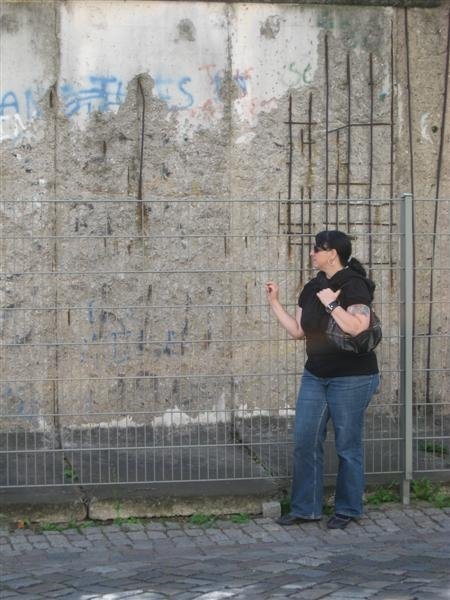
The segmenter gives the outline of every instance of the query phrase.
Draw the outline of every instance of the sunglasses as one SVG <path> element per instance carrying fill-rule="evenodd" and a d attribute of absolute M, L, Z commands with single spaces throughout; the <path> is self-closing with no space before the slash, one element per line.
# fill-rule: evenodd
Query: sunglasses
<path fill-rule="evenodd" d="M 325 248 L 315 245 L 314 244 L 313 249 L 314 253 L 317 253 L 321 251 L 327 251 L 330 249 Z"/>

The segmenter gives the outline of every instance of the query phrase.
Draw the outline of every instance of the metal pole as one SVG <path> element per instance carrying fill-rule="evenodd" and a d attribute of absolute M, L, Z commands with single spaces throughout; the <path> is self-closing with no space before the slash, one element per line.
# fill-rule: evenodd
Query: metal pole
<path fill-rule="evenodd" d="M 401 361 L 400 365 L 401 375 L 401 395 L 403 438 L 404 443 L 403 453 L 402 503 L 407 506 L 410 502 L 410 488 L 413 475 L 413 439 L 412 416 L 413 399 L 412 388 L 413 362 L 413 195 L 405 192 L 402 196 L 401 213 L 401 298 L 400 310 L 401 336 Z"/>

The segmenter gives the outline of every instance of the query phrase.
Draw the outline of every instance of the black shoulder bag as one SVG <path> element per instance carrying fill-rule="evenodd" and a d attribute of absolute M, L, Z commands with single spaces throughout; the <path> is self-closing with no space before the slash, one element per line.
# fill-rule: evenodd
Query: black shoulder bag
<path fill-rule="evenodd" d="M 355 336 L 351 336 L 342 330 L 330 314 L 326 334 L 328 339 L 333 345 L 342 350 L 359 354 L 365 354 L 374 350 L 381 340 L 382 336 L 381 321 L 370 307 L 370 323 L 368 328 Z"/>

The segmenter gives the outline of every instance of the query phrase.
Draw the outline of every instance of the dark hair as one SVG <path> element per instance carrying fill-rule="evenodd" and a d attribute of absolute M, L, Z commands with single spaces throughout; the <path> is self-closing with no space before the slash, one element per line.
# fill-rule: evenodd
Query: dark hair
<path fill-rule="evenodd" d="M 363 266 L 356 258 L 352 257 L 352 249 L 351 240 L 349 236 L 343 232 L 336 230 L 325 230 L 318 233 L 315 237 L 315 245 L 325 250 L 335 249 L 337 253 L 340 261 L 343 266 L 347 266 L 366 278 L 366 272 Z"/>

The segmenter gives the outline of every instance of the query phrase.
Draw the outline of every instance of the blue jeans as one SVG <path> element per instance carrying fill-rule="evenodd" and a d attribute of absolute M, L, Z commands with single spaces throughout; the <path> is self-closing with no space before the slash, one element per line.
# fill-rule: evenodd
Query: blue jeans
<path fill-rule="evenodd" d="M 318 519 L 322 516 L 323 498 L 324 443 L 326 436 L 327 421 L 331 418 L 334 427 L 336 449 L 339 461 L 335 497 L 335 513 L 353 517 L 361 517 L 363 510 L 364 474 L 364 453 L 363 444 L 364 412 L 379 384 L 379 374 L 325 378 L 316 377 L 304 369 L 297 401 L 295 423 L 295 441 L 291 506 L 291 514 L 307 519 Z"/>

